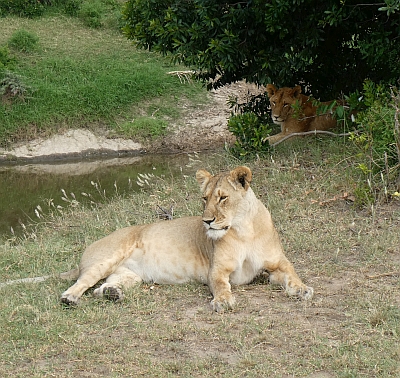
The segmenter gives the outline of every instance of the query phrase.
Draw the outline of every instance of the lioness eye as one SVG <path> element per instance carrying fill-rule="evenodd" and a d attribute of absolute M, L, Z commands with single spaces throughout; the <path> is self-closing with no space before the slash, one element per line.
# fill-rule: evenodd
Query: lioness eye
<path fill-rule="evenodd" d="M 221 202 L 225 201 L 228 197 L 226 196 L 220 196 L 220 198 L 219 202 Z"/>
<path fill-rule="evenodd" d="M 276 103 L 272 101 L 271 104 L 273 106 L 275 106 Z"/>
<path fill-rule="evenodd" d="M 284 103 L 284 107 L 287 107 L 289 104 L 288 103 Z"/>
<path fill-rule="evenodd" d="M 206 202 L 207 202 L 207 197 L 202 197 L 203 201 Z"/>

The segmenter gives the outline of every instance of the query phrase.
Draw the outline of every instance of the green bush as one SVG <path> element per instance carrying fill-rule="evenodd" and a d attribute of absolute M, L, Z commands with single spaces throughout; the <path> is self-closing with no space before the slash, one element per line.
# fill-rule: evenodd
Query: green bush
<path fill-rule="evenodd" d="M 230 97 L 228 103 L 231 109 L 236 113 L 241 113 L 241 114 L 250 112 L 255 114 L 261 123 L 268 123 L 272 122 L 270 114 L 269 104 L 269 99 L 265 92 L 258 95 L 254 95 L 247 99 L 247 101 L 243 103 L 239 103 L 236 98 Z"/>
<path fill-rule="evenodd" d="M 76 17 L 78 14 L 83 2 L 83 0 L 66 0 L 64 4 L 64 10 L 67 15 L 74 17 Z"/>
<path fill-rule="evenodd" d="M 0 95 L 6 95 L 12 98 L 17 98 L 24 99 L 29 92 L 31 88 L 25 85 L 22 80 L 20 76 L 8 71 L 7 70 L 0 80 Z"/>
<path fill-rule="evenodd" d="M 8 42 L 8 45 L 13 48 L 22 52 L 30 52 L 34 51 L 37 47 L 37 45 L 39 40 L 38 36 L 34 34 L 23 29 L 21 29 L 14 32 Z"/>
<path fill-rule="evenodd" d="M 91 0 L 83 2 L 78 12 L 78 15 L 85 25 L 92 28 L 100 28 L 103 24 L 103 16 L 106 11 L 105 5 L 99 0 Z"/>
<path fill-rule="evenodd" d="M 232 116 L 228 122 L 228 129 L 236 138 L 235 144 L 230 148 L 230 152 L 235 156 L 239 158 L 243 158 L 259 154 L 263 154 L 269 151 L 270 149 L 269 143 L 264 143 L 264 139 L 271 132 L 271 128 L 266 124 L 261 122 L 259 117 L 253 112 L 243 112 L 245 113 Z"/>
<path fill-rule="evenodd" d="M 399 146 L 397 145 L 399 136 L 396 131 L 395 124 L 395 108 L 398 106 L 399 94 L 390 96 L 390 90 L 381 85 L 377 85 L 370 81 L 365 81 L 363 94 L 360 98 L 360 102 L 364 105 L 364 109 L 357 114 L 355 121 L 358 130 L 357 133 L 353 133 L 350 139 L 359 148 L 359 152 L 357 167 L 360 171 L 362 176 L 362 180 L 358 184 L 356 191 L 357 196 L 361 204 L 369 204 L 374 202 L 380 198 L 382 193 L 386 199 L 390 195 L 391 190 L 399 174 L 400 166 Z"/>
<path fill-rule="evenodd" d="M 29 17 L 31 18 L 40 16 L 43 14 L 45 7 L 44 5 L 45 1 L 42 2 L 37 0 L 0 0 L 0 14 L 13 14 L 24 17 Z"/>
<path fill-rule="evenodd" d="M 4 70 L 13 68 L 16 62 L 16 60 L 14 57 L 10 56 L 9 48 L 6 46 L 0 46 L 0 79 L 1 77 L 1 73 L 5 71 Z"/>
<path fill-rule="evenodd" d="M 114 0 L 88 0 L 84 1 L 74 0 L 68 0 L 71 3 L 70 8 L 74 6 L 76 7 L 76 14 L 83 22 L 87 26 L 93 28 L 99 28 L 103 27 L 108 28 L 121 30 L 124 24 L 122 17 L 121 6 L 121 2 Z"/>
<path fill-rule="evenodd" d="M 238 157 L 244 157 L 250 155 L 262 154 L 270 150 L 269 143 L 264 143 L 264 138 L 275 131 L 276 125 L 271 125 L 271 120 L 269 108 L 269 100 L 265 93 L 253 96 L 243 103 L 239 103 L 236 98 L 230 97 L 228 103 L 233 112 L 239 115 L 232 115 L 228 122 L 228 128 L 236 138 L 236 141 L 230 152 Z"/>

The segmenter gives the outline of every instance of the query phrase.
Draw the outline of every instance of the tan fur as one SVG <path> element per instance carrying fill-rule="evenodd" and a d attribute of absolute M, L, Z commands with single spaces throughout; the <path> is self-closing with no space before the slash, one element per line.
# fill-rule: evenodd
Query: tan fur
<path fill-rule="evenodd" d="M 205 170 L 199 170 L 195 175 L 203 193 L 204 209 L 203 216 L 186 217 L 170 221 L 163 221 L 147 225 L 123 228 L 89 246 L 83 254 L 79 267 L 79 277 L 76 283 L 63 293 L 61 299 L 64 304 L 75 305 L 84 292 L 102 279 L 107 281 L 94 291 L 94 295 L 118 301 L 123 298 L 122 288 L 126 288 L 143 281 L 164 284 L 176 284 L 191 281 L 198 281 L 208 285 L 213 295 L 212 308 L 217 311 L 232 307 L 235 301 L 231 291 L 231 284 L 240 285 L 249 283 L 264 270 L 270 272 L 270 281 L 283 286 L 289 295 L 297 296 L 303 299 L 310 299 L 313 295 L 313 289 L 304 285 L 296 274 L 292 265 L 285 256 L 277 233 L 273 225 L 270 214 L 263 204 L 256 197 L 250 186 L 252 174 L 248 167 L 239 167 L 229 172 L 213 176 Z"/>
<path fill-rule="evenodd" d="M 270 144 L 276 143 L 283 139 L 284 137 L 293 133 L 304 132 L 315 130 L 328 130 L 334 128 L 337 124 L 336 120 L 329 115 L 325 114 L 317 116 L 317 107 L 313 105 L 309 97 L 301 94 L 301 87 L 297 86 L 293 88 L 284 87 L 279 89 L 272 84 L 268 84 L 266 88 L 267 94 L 270 100 L 271 108 L 271 116 L 274 123 L 281 126 L 281 133 L 266 138 Z M 292 105 L 299 105 L 302 111 L 294 118 L 295 111 Z M 332 102 L 324 102 L 321 104 L 329 104 Z"/>

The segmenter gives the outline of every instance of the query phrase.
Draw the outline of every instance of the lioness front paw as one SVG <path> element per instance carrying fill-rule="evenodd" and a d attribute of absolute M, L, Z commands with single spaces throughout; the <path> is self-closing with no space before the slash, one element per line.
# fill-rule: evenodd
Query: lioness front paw
<path fill-rule="evenodd" d="M 103 285 L 95 290 L 94 289 L 93 295 L 100 298 L 104 297 L 104 298 L 115 302 L 119 302 L 123 300 L 124 296 L 123 292 L 122 291 L 119 287 L 111 285 L 105 284 L 103 284 Z"/>
<path fill-rule="evenodd" d="M 61 303 L 62 303 L 68 306 L 75 306 L 77 305 L 79 301 L 79 297 L 75 296 L 76 295 L 62 294 L 61 299 Z"/>
<path fill-rule="evenodd" d="M 311 287 L 306 286 L 305 288 L 301 289 L 298 295 L 299 298 L 305 300 L 311 300 L 313 297 L 314 293 L 314 289 Z"/>
<path fill-rule="evenodd" d="M 275 135 L 274 135 L 264 138 L 263 141 L 264 142 L 268 141 L 270 145 L 273 145 L 274 144 L 282 138 L 277 134 Z"/>
<path fill-rule="evenodd" d="M 211 306 L 214 312 L 222 313 L 225 309 L 232 309 L 235 303 L 235 299 L 232 295 L 228 296 L 225 296 L 227 295 L 215 298 L 211 301 Z"/>

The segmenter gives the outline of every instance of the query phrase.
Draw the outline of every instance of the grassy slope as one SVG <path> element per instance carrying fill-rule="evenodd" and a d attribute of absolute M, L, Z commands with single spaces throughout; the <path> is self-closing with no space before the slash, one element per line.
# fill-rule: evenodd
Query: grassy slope
<path fill-rule="evenodd" d="M 287 298 L 279 288 L 268 285 L 261 279 L 249 286 L 233 288 L 238 304 L 236 310 L 220 315 L 213 314 L 209 307 L 210 296 L 207 287 L 197 284 L 174 286 L 140 285 L 128 292 L 126 300 L 120 304 L 98 301 L 88 293 L 78 308 L 69 311 L 59 304 L 59 295 L 71 284 L 54 279 L 38 284 L 21 284 L 0 289 L 0 335 L 4 357 L 0 362 L 0 376 L 112 377 L 127 376 L 166 377 L 180 376 L 249 377 L 399 377 L 400 283 L 397 275 L 400 270 L 400 208 L 398 202 L 370 213 L 356 210 L 341 197 L 354 189 L 354 173 L 348 165 L 348 147 L 337 141 L 303 142 L 281 146 L 274 158 L 247 163 L 254 172 L 253 190 L 270 208 L 287 254 L 303 280 L 315 288 L 315 298 L 308 304 Z M 60 272 L 77 264 L 84 247 L 101 236 L 125 225 L 155 221 L 156 204 L 168 209 L 173 204 L 176 216 L 199 214 L 201 210 L 198 188 L 192 174 L 198 167 L 206 167 L 214 172 L 236 166 L 237 162 L 226 156 L 220 156 L 183 166 L 183 176 L 172 178 L 155 178 L 143 192 L 87 210 L 78 205 L 46 217 L 41 224 L 28 229 L 24 238 L 5 241 L 0 246 L 0 282 L 10 279 Z"/>
<path fill-rule="evenodd" d="M 166 73 L 177 68 L 169 65 L 167 60 L 155 54 L 143 51 L 137 51 L 122 35 L 111 29 L 88 29 L 78 19 L 51 15 L 38 19 L 24 19 L 13 17 L 2 18 L 0 25 L 0 46 L 6 45 L 15 31 L 23 29 L 38 36 L 39 42 L 36 50 L 29 53 L 22 53 L 12 49 L 10 53 L 17 58 L 17 65 L 13 71 L 22 76 L 23 82 L 34 90 L 32 97 L 9 105 L 0 105 L 3 109 L 0 113 L 0 145 L 17 138 L 34 136 L 38 131 L 47 134 L 63 128 L 80 127 L 90 127 L 95 128 L 100 126 L 122 132 L 131 137 L 134 133 L 129 128 L 132 124 L 131 120 L 143 116 L 164 121 L 179 117 L 179 100 L 205 98 L 205 89 L 198 84 L 188 85 L 181 84 L 178 78 Z M 163 126 L 154 132 L 162 132 Z M 157 110 L 155 117 L 150 116 Z"/>

